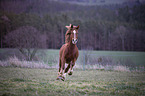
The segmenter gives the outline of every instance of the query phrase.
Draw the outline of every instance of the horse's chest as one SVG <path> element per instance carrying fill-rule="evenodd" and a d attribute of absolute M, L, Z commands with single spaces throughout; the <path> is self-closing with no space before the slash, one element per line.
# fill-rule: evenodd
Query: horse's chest
<path fill-rule="evenodd" d="M 68 53 L 66 56 L 66 62 L 68 63 L 72 61 L 76 56 L 76 53 Z"/>

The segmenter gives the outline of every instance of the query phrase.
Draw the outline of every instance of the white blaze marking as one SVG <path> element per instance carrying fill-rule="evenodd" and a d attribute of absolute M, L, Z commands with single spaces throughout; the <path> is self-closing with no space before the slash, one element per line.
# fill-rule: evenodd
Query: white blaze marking
<path fill-rule="evenodd" d="M 73 31 L 74 35 L 74 39 L 76 39 L 76 31 L 75 30 Z"/>

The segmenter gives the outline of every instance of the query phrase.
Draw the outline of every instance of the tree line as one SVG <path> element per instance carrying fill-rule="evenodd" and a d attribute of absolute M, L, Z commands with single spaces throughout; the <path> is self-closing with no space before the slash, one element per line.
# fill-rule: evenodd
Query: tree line
<path fill-rule="evenodd" d="M 145 4 L 140 4 L 124 5 L 118 4 L 114 5 L 92 6 L 84 6 L 73 4 L 44 0 L 43 1 L 39 0 L 31 1 L 33 0 L 2 0 L 0 10 L 0 19 L 1 43 L 0 48 L 14 48 L 18 47 L 13 44 L 7 43 L 6 37 L 8 34 L 14 35 L 14 32 L 18 31 L 18 29 L 25 28 L 30 28 L 32 27 L 37 30 L 43 38 L 37 38 L 41 41 L 40 39 L 42 39 L 44 47 L 37 47 L 39 48 L 59 49 L 64 43 L 65 38 L 64 37 L 66 30 L 65 26 L 71 24 L 69 23 L 76 25 L 80 25 L 79 34 L 78 33 L 79 39 L 78 44 L 77 44 L 79 49 L 105 50 L 111 50 L 134 51 L 145 51 L 145 18 L 145 14 L 144 10 L 145 8 Z M 21 37 L 26 39 L 23 36 Z M 30 47 L 33 48 L 33 46 Z"/>

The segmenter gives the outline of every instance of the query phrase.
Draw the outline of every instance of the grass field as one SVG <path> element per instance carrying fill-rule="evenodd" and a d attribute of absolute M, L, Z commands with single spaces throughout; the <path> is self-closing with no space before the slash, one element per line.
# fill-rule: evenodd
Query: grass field
<path fill-rule="evenodd" d="M 79 96 L 83 95 L 88 96 L 92 95 L 93 96 L 95 95 L 100 96 L 100 95 L 105 96 L 145 96 L 145 72 L 120 72 L 114 71 L 94 70 L 88 70 L 82 71 L 84 70 L 75 69 L 73 74 L 74 75 L 70 76 L 67 75 L 67 77 L 65 81 L 57 81 L 55 80 L 57 75 L 57 69 L 36 69 L 18 68 L 0 67 L 0 95 L 5 96 Z"/>
<path fill-rule="evenodd" d="M 96 69 L 113 70 L 118 70 L 118 68 L 120 72 L 122 70 L 125 71 L 140 71 L 145 72 L 145 52 L 138 52 L 120 51 L 86 51 L 80 50 L 79 53 L 79 57 L 76 63 L 76 66 L 74 67 L 81 69 Z M 33 64 L 33 62 L 27 62 L 23 61 L 24 60 L 22 55 L 18 50 L 14 49 L 0 49 L 0 66 L 5 66 L 10 65 L 8 66 L 12 65 L 8 63 L 13 63 L 13 61 L 17 63 L 21 63 L 22 66 L 21 67 L 25 66 L 25 68 L 39 68 L 40 63 L 41 61 L 41 65 L 45 65 L 40 67 L 42 68 L 46 67 L 57 68 L 58 66 L 59 54 L 59 50 L 55 50 L 51 49 L 47 50 L 48 49 L 38 50 L 36 57 L 39 60 L 36 62 L 34 62 L 36 64 Z M 23 58 L 19 60 L 17 59 L 15 59 L 15 55 L 18 58 Z M 98 60 L 101 59 L 101 61 Z M 15 64 L 16 66 L 18 65 L 16 64 Z M 22 59 L 22 62 L 21 61 Z"/>

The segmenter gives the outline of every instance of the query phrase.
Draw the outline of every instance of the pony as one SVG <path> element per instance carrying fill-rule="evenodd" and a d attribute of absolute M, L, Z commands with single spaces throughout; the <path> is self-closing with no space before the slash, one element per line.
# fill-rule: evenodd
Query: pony
<path fill-rule="evenodd" d="M 56 79 L 56 80 L 60 80 L 60 78 L 63 82 L 65 80 L 67 72 L 68 72 L 68 75 L 72 75 L 73 71 L 73 68 L 77 59 L 79 55 L 79 52 L 76 44 L 78 41 L 78 33 L 79 25 L 77 26 L 73 26 L 71 23 L 70 26 L 64 26 L 68 29 L 65 35 L 65 45 L 64 43 L 60 49 L 59 54 L 59 68 L 58 75 Z M 66 69 L 65 67 L 65 63 L 68 64 Z"/>

